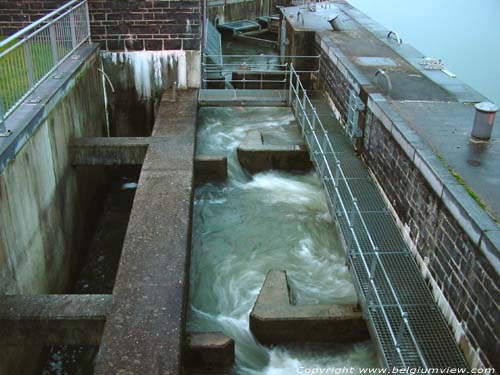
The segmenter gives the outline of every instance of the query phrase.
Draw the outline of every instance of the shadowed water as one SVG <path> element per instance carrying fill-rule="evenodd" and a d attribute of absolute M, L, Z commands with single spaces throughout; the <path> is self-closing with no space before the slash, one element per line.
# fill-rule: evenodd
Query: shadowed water
<path fill-rule="evenodd" d="M 236 374 L 296 374 L 303 367 L 376 367 L 376 360 L 371 344 L 337 345 L 326 348 L 266 348 L 255 341 L 248 327 L 249 315 L 268 271 L 272 269 L 283 269 L 287 271 L 291 285 L 293 302 L 300 304 L 355 303 L 357 300 L 338 235 L 331 221 L 319 179 L 314 173 L 298 175 L 274 171 L 249 176 L 241 168 L 236 158 L 236 147 L 250 130 L 263 130 L 275 142 L 293 143 L 299 137 L 293 116 L 288 108 L 202 108 L 200 112 L 197 154 L 223 154 L 228 156 L 229 179 L 226 184 L 207 184 L 197 190 L 195 198 L 191 274 L 190 309 L 188 331 L 222 331 L 236 341 L 237 364 L 235 370 Z"/>

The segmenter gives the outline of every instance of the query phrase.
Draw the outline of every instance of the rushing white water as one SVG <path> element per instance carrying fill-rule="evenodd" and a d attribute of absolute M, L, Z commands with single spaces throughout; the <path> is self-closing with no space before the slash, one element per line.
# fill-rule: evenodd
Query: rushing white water
<path fill-rule="evenodd" d="M 297 374 L 304 368 L 361 367 L 376 367 L 374 353 L 369 342 L 352 345 L 336 345 L 331 347 L 267 348 L 256 342 L 248 328 L 249 315 L 268 271 L 272 269 L 286 269 L 291 285 L 293 302 L 299 304 L 330 303 L 356 303 L 356 297 L 340 242 L 329 215 L 320 182 L 314 173 L 298 175 L 274 171 L 248 176 L 241 168 L 236 160 L 235 149 L 249 131 L 263 129 L 275 141 L 293 143 L 299 136 L 292 116 L 288 108 L 203 108 L 200 115 L 197 151 L 204 154 L 228 154 L 229 178 L 227 184 L 208 184 L 196 190 L 191 272 L 190 311 L 187 328 L 192 331 L 222 331 L 236 341 L 237 366 L 235 370 L 236 374 Z"/>

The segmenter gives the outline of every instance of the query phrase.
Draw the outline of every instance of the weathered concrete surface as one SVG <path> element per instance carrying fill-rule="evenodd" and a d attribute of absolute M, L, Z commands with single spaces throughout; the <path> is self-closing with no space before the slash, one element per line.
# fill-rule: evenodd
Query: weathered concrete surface
<path fill-rule="evenodd" d="M 197 90 L 178 91 L 176 102 L 171 102 L 167 94 L 163 97 L 153 131 L 152 137 L 163 137 L 169 140 L 150 145 L 142 169 L 129 222 L 113 294 L 114 298 L 113 308 L 106 324 L 95 370 L 95 375 L 124 374 L 180 374 L 188 288 L 189 261 L 191 234 L 194 155 L 195 151 L 195 126 L 197 115 Z"/>
<path fill-rule="evenodd" d="M 270 271 L 267 276 L 250 316 L 250 329 L 256 338 L 262 343 L 268 345 L 283 344 L 341 342 L 349 342 L 366 340 L 369 336 L 366 324 L 358 305 L 290 305 L 289 288 L 286 271 Z"/>
<path fill-rule="evenodd" d="M 234 365 L 235 357 L 235 345 L 234 340 L 220 332 L 195 332 L 187 334 L 187 338 L 184 350 L 184 366 L 189 369 L 194 369 L 215 370 L 219 371 L 230 368 Z"/>
<path fill-rule="evenodd" d="M 84 45 L 77 52 L 81 59 L 69 59 L 57 70 L 63 78 L 57 79 L 50 78 L 37 88 L 36 95 L 40 97 L 40 102 L 35 104 L 22 104 L 6 121 L 6 126 L 14 131 L 9 138 L 0 138 L 0 294 L 30 294 L 65 293 L 75 274 L 89 235 L 92 231 L 106 191 L 107 180 L 101 168 L 72 167 L 69 160 L 68 145 L 72 138 L 86 136 L 102 136 L 105 125 L 105 119 L 101 75 L 96 69 L 100 67 L 96 45 Z M 0 373 L 21 375 L 32 372 L 41 349 L 27 341 L 22 346 L 14 347 L 4 346 L 0 352 Z"/>
<path fill-rule="evenodd" d="M 87 138 L 79 138 L 73 141 L 70 145 L 70 152 L 71 162 L 73 166 L 82 165 L 142 165 L 149 145 L 152 139 L 148 137 L 89 137 Z"/>
<path fill-rule="evenodd" d="M 202 106 L 219 106 L 223 107 L 232 106 L 248 106 L 257 107 L 262 106 L 266 107 L 279 106 L 288 106 L 289 96 L 288 90 L 256 90 L 252 89 L 240 90 L 201 89 L 199 97 L 199 104 Z"/>
<path fill-rule="evenodd" d="M 55 345 L 99 345 L 105 321 L 111 307 L 112 295 L 56 295 L 22 296 L 0 296 L 0 345 L 21 345 L 27 343 L 46 346 Z"/>
<path fill-rule="evenodd" d="M 286 145 L 277 145 L 266 141 L 267 137 L 264 133 L 257 131 L 251 131 L 237 149 L 238 160 L 244 169 L 253 174 L 273 169 L 289 171 L 307 171 L 312 169 L 313 165 L 310 159 L 308 151 L 304 144 Z"/>
<path fill-rule="evenodd" d="M 200 186 L 208 182 L 224 182 L 227 178 L 228 174 L 227 165 L 227 156 L 207 155 L 197 155 L 195 159 L 195 185 Z"/>

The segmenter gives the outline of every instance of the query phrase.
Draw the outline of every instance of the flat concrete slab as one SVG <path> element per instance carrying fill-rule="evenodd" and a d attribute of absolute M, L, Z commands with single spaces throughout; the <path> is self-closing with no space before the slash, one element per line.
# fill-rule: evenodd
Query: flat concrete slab
<path fill-rule="evenodd" d="M 182 372 L 181 357 L 183 344 L 188 286 L 188 278 L 191 232 L 195 133 L 197 114 L 197 90 L 177 91 L 177 101 L 173 103 L 166 93 L 160 104 L 152 137 L 165 137 L 176 143 L 176 148 L 169 142 L 158 142 L 150 145 L 145 158 L 134 201 L 113 294 L 114 300 L 113 308 L 106 324 L 95 370 L 95 375 L 124 374 L 178 374 Z"/>
<path fill-rule="evenodd" d="M 289 92 L 282 90 L 255 90 L 251 89 L 243 90 L 234 90 L 204 89 L 200 90 L 199 99 L 199 104 L 202 106 L 220 106 L 224 107 L 229 106 L 251 106 L 255 107 L 262 106 L 268 107 L 279 106 L 288 106 Z"/>
<path fill-rule="evenodd" d="M 368 330 L 358 305 L 294 305 L 290 304 L 289 287 L 286 272 L 271 270 L 267 275 L 264 283 L 250 316 L 250 328 L 255 337 L 262 343 L 267 345 L 284 344 L 317 343 L 329 343 L 362 341 L 369 338 Z"/>
<path fill-rule="evenodd" d="M 438 156 L 445 160 L 452 170 L 458 173 L 486 205 L 493 216 L 500 219 L 500 200 L 498 200 L 498 187 L 500 183 L 500 125 L 498 124 L 494 127 L 491 141 L 487 143 L 479 143 L 471 141 L 470 134 L 474 120 L 475 112 L 474 106 L 461 103 L 431 102 L 394 102 L 390 103 L 410 125 L 431 147 Z M 458 185 L 458 181 L 453 181 Z"/>
<path fill-rule="evenodd" d="M 103 328 L 108 314 L 111 309 L 112 295 L 51 295 L 29 296 L 13 295 L 11 296 L 0 296 L 0 345 L 41 345 L 47 346 L 56 345 L 99 345 Z"/>
<path fill-rule="evenodd" d="M 244 169 L 253 174 L 275 169 L 289 171 L 308 171 L 312 169 L 313 165 L 310 159 L 308 151 L 303 141 L 297 141 L 297 144 L 290 144 L 286 145 L 281 142 L 275 142 L 263 132 L 259 131 L 251 131 L 237 149 L 238 160 Z"/>

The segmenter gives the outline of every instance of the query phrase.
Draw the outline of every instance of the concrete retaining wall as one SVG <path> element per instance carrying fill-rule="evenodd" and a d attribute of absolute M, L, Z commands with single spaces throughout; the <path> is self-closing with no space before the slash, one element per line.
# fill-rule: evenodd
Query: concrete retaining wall
<path fill-rule="evenodd" d="M 68 62 L 74 65 L 62 81 L 48 80 L 50 97 L 43 98 L 41 104 L 31 107 L 24 104 L 19 110 L 25 115 L 17 118 L 15 112 L 5 124 L 14 130 L 10 138 L 2 139 L 1 148 L 2 169 L 0 176 L 0 294 L 44 294 L 65 292 L 72 281 L 89 234 L 93 220 L 88 219 L 96 216 L 107 180 L 99 168 L 73 168 L 70 163 L 68 148 L 71 137 L 102 136 L 104 128 L 104 108 L 101 78 L 97 70 L 100 64 L 95 47 L 88 46 L 82 53 L 82 62 Z M 40 351 L 36 348 L 3 348 L 0 352 L 0 374 L 28 374 L 37 363 L 36 356 Z M 15 142 L 14 149 L 5 146 L 6 142 Z M 39 89 L 42 96 L 45 89 L 43 84 Z M 29 361 L 22 360 L 23 355 L 30 357 Z"/>

